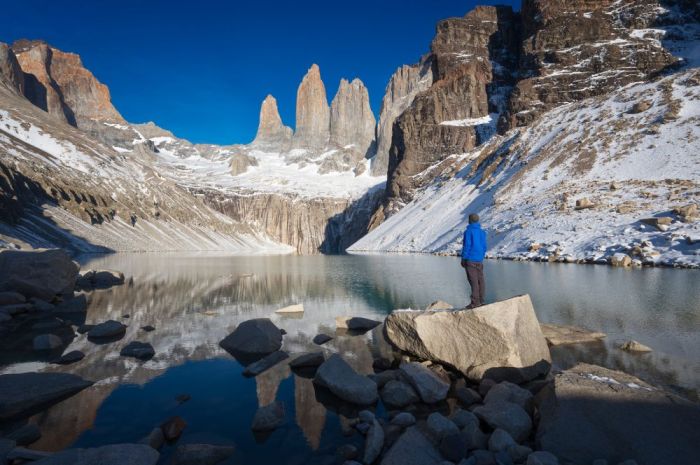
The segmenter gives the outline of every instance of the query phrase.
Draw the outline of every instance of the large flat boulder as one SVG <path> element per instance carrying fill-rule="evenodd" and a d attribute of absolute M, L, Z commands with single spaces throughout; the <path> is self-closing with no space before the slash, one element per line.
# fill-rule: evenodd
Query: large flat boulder
<path fill-rule="evenodd" d="M 553 383 L 538 393 L 537 400 L 540 420 L 536 435 L 538 448 L 554 453 L 562 462 L 591 463 L 597 459 L 604 459 L 611 463 L 618 463 L 624 460 L 633 459 L 640 465 L 689 465 L 698 463 L 698 445 L 700 441 L 700 406 L 645 383 L 637 378 L 625 373 L 587 364 L 581 364 L 555 375 Z"/>
<path fill-rule="evenodd" d="M 70 449 L 60 452 L 32 463 L 36 465 L 121 465 L 127 464 L 132 465 L 156 465 L 160 455 L 156 450 L 145 444 L 114 444 L 95 448 L 83 449 Z"/>
<path fill-rule="evenodd" d="M 369 378 L 359 374 L 337 354 L 332 354 L 318 369 L 314 378 L 314 383 L 326 388 L 339 398 L 347 402 L 359 405 L 369 405 L 375 403 L 378 398 L 377 384 Z"/>
<path fill-rule="evenodd" d="M 478 381 L 485 377 L 497 380 L 507 380 L 520 383 L 544 374 L 549 370 L 551 361 L 549 349 L 541 330 L 529 296 L 524 295 L 469 310 L 443 310 L 427 311 L 397 310 L 388 316 L 385 323 L 387 337 L 398 348 L 419 358 L 445 364 L 456 368 L 472 381 Z"/>
<path fill-rule="evenodd" d="M 64 373 L 23 373 L 21 374 L 12 374 L 0 375 L 0 422 L 26 417 L 65 399 L 92 385 L 92 381 L 87 381 L 76 375 Z"/>
<path fill-rule="evenodd" d="M 245 321 L 238 325 L 236 329 L 219 343 L 220 346 L 246 365 L 280 349 L 282 345 L 282 333 L 270 319 L 266 318 L 258 318 Z"/>
<path fill-rule="evenodd" d="M 49 302 L 57 295 L 63 295 L 72 294 L 79 271 L 79 267 L 63 249 L 38 249 L 36 250 L 0 250 L 0 270 L 4 270 L 0 277 L 0 291 L 12 291 L 17 292 L 28 298 L 35 297 Z"/>

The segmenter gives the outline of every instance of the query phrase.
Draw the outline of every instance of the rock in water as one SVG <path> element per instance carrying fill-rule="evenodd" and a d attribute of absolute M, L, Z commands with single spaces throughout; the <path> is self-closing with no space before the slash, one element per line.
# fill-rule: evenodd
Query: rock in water
<path fill-rule="evenodd" d="M 280 331 L 269 318 L 259 318 L 246 321 L 242 323 L 227 337 L 220 341 L 219 345 L 243 363 L 253 361 L 280 349 L 282 344 L 282 335 Z"/>
<path fill-rule="evenodd" d="M 442 461 L 442 457 L 430 441 L 414 426 L 408 428 L 399 438 L 384 456 L 381 461 L 381 465 L 437 465 Z"/>
<path fill-rule="evenodd" d="M 235 451 L 235 446 L 226 446 L 206 444 L 185 444 L 177 447 L 170 463 L 172 465 L 215 465 L 220 463 L 232 456 Z"/>
<path fill-rule="evenodd" d="M 75 394 L 92 385 L 92 381 L 87 381 L 75 375 L 64 373 L 24 373 L 20 374 L 12 374 L 0 375 L 0 422 L 25 417 L 59 402 Z"/>
<path fill-rule="evenodd" d="M 284 125 L 280 117 L 276 100 L 272 95 L 268 95 L 261 104 L 259 123 L 257 133 L 252 145 L 257 147 L 274 149 L 280 151 L 284 151 L 288 148 L 292 135 L 292 129 Z"/>
<path fill-rule="evenodd" d="M 337 354 L 333 354 L 330 358 L 323 363 L 318 369 L 314 378 L 315 383 L 330 390 L 335 395 L 339 398 L 348 402 L 360 405 L 369 405 L 374 403 L 378 400 L 377 386 L 373 381 L 366 377 L 359 374 Z"/>
<path fill-rule="evenodd" d="M 446 311 L 395 311 L 387 317 L 385 324 L 388 339 L 400 349 L 425 360 L 429 360 L 453 366 L 463 372 L 466 377 L 473 381 L 478 381 L 485 377 L 501 380 L 506 379 L 518 383 L 532 379 L 548 372 L 551 360 L 549 350 L 528 295 L 523 295 L 470 310 Z"/>
<path fill-rule="evenodd" d="M 40 249 L 31 251 L 11 250 L 0 250 L 0 269 L 4 271 L 0 277 L 0 291 L 11 291 L 18 292 L 27 298 L 34 297 L 50 302 L 56 295 L 66 295 L 73 292 L 79 267 L 64 250 L 56 249 Z"/>
<path fill-rule="evenodd" d="M 148 360 L 152 358 L 155 354 L 153 346 L 149 343 L 145 343 L 137 341 L 132 341 L 120 350 L 120 356 L 131 357 L 136 358 L 142 360 Z"/>
<path fill-rule="evenodd" d="M 540 420 L 536 435 L 539 447 L 556 455 L 564 463 L 591 463 L 595 460 L 603 458 L 613 465 L 631 457 L 643 459 L 643 463 L 649 465 L 689 465 L 697 463 L 700 440 L 700 409 L 698 405 L 651 386 L 632 376 L 625 373 L 587 364 L 579 364 L 554 376 L 553 384 L 544 388 L 537 397 Z"/>
<path fill-rule="evenodd" d="M 607 336 L 605 333 L 592 331 L 582 328 L 568 325 L 541 324 L 541 330 L 548 344 L 551 346 L 599 341 Z"/>
<path fill-rule="evenodd" d="M 326 360 L 322 352 L 313 352 L 311 353 L 304 354 L 297 357 L 289 363 L 290 367 L 295 368 L 301 368 L 316 367 L 322 364 Z"/>
<path fill-rule="evenodd" d="M 253 363 L 247 366 L 243 372 L 243 375 L 248 377 L 257 376 L 278 363 L 288 358 L 288 354 L 283 351 L 276 351 Z"/>
<path fill-rule="evenodd" d="M 296 112 L 296 130 L 293 136 L 293 147 L 308 149 L 323 149 L 329 141 L 330 129 L 330 110 L 327 99 L 325 87 L 321 77 L 318 65 L 313 64 L 304 77 L 297 91 Z"/>
<path fill-rule="evenodd" d="M 187 424 L 182 418 L 178 416 L 174 416 L 165 421 L 160 427 L 166 440 L 171 441 L 175 440 L 180 437 Z"/>
<path fill-rule="evenodd" d="M 293 314 L 302 313 L 304 312 L 304 309 L 303 304 L 296 304 L 288 306 L 281 308 L 275 311 L 275 313 L 281 314 L 285 314 L 289 313 Z"/>
<path fill-rule="evenodd" d="M 126 331 L 126 326 L 121 323 L 114 320 L 108 320 L 108 321 L 98 324 L 89 329 L 87 333 L 89 339 L 108 339 L 122 337 Z"/>
<path fill-rule="evenodd" d="M 275 401 L 271 404 L 260 408 L 256 411 L 252 424 L 251 429 L 256 432 L 271 431 L 284 424 L 285 418 L 285 413 L 284 404 L 279 401 Z"/>
<path fill-rule="evenodd" d="M 338 316 L 335 319 L 337 329 L 346 329 L 352 331 L 359 331 L 370 330 L 382 323 L 379 321 L 373 320 L 366 318 L 360 317 Z"/>
<path fill-rule="evenodd" d="M 442 401 L 446 398 L 450 385 L 439 377 L 432 371 L 426 367 L 418 363 L 403 363 L 400 367 L 401 374 L 406 378 L 416 391 L 423 402 L 430 404 Z"/>
<path fill-rule="evenodd" d="M 333 339 L 334 338 L 330 336 L 325 334 L 317 334 L 313 339 L 313 343 L 314 343 L 318 345 L 322 345 L 329 341 Z"/>
<path fill-rule="evenodd" d="M 95 448 L 85 449 L 70 449 L 55 453 L 55 454 L 32 463 L 36 465 L 126 465 L 155 465 L 159 458 L 159 453 L 155 450 L 147 445 L 141 444 L 114 444 Z"/>
<path fill-rule="evenodd" d="M 640 352 L 642 353 L 654 351 L 649 347 L 645 345 L 633 340 L 629 340 L 621 344 L 619 347 L 622 350 L 630 352 Z"/>

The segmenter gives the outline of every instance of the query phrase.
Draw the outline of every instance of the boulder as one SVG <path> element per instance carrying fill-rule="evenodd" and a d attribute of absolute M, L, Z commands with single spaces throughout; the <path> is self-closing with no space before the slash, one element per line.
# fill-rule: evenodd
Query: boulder
<path fill-rule="evenodd" d="M 272 431 L 285 423 L 285 413 L 284 404 L 279 401 L 275 401 L 267 406 L 261 407 L 256 411 L 251 427 L 252 430 L 257 432 Z"/>
<path fill-rule="evenodd" d="M 12 374 L 0 375 L 0 422 L 13 419 L 23 418 L 57 403 L 75 394 L 92 385 L 92 381 L 87 381 L 78 376 L 65 373 L 23 373 L 21 374 Z"/>
<path fill-rule="evenodd" d="M 463 429 L 469 426 L 474 426 L 479 427 L 479 421 L 477 417 L 472 412 L 458 408 L 450 415 L 450 419 L 459 429 Z"/>
<path fill-rule="evenodd" d="M 390 424 L 398 426 L 404 428 L 414 425 L 416 423 L 416 419 L 414 415 L 408 412 L 400 412 L 391 419 Z"/>
<path fill-rule="evenodd" d="M 381 396 L 382 400 L 387 406 L 401 408 L 419 401 L 420 399 L 412 387 L 408 384 L 399 380 L 389 380 L 383 387 L 381 391 Z"/>
<path fill-rule="evenodd" d="M 337 329 L 346 329 L 352 331 L 363 331 L 372 329 L 382 323 L 379 321 L 361 317 L 337 316 L 335 319 Z"/>
<path fill-rule="evenodd" d="M 368 405 L 373 404 L 378 400 L 377 386 L 372 380 L 365 376 L 360 375 L 337 354 L 332 354 L 318 369 L 314 378 L 315 383 L 330 390 L 336 396 L 341 399 L 354 404 L 363 405 Z"/>
<path fill-rule="evenodd" d="M 532 420 L 526 411 L 520 406 L 512 402 L 500 401 L 498 402 L 493 402 L 474 408 L 473 413 L 492 428 L 495 429 L 499 428 L 504 430 L 510 434 L 517 442 L 523 442 L 530 435 L 532 428 Z"/>
<path fill-rule="evenodd" d="M 369 465 L 373 463 L 381 453 L 385 437 L 383 428 L 376 419 L 374 419 L 366 435 L 364 452 L 363 455 L 363 464 Z"/>
<path fill-rule="evenodd" d="M 631 266 L 632 262 L 632 258 L 628 255 L 624 253 L 615 253 L 610 259 L 610 265 L 617 267 L 627 267 Z"/>
<path fill-rule="evenodd" d="M 89 339 L 109 339 L 122 337 L 126 331 L 126 326 L 121 323 L 114 320 L 108 320 L 108 321 L 98 324 L 88 330 L 87 335 Z"/>
<path fill-rule="evenodd" d="M 481 395 L 473 389 L 465 387 L 460 387 L 455 390 L 455 396 L 459 402 L 463 407 L 468 407 L 476 403 L 481 403 L 482 399 Z"/>
<path fill-rule="evenodd" d="M 654 350 L 649 347 L 645 345 L 634 340 L 629 340 L 619 345 L 619 349 L 630 352 L 637 352 L 642 353 L 651 352 Z"/>
<path fill-rule="evenodd" d="M 547 342 L 550 346 L 591 342 L 597 342 L 606 337 L 606 333 L 586 330 L 588 329 L 567 325 L 545 324 L 541 324 L 541 330 Z"/>
<path fill-rule="evenodd" d="M 154 348 L 150 343 L 146 343 L 137 341 L 132 341 L 120 350 L 120 356 L 136 358 L 140 360 L 148 360 L 152 358 L 155 354 Z"/>
<path fill-rule="evenodd" d="M 555 374 L 553 383 L 542 390 L 536 398 L 540 418 L 536 436 L 538 447 L 556 455 L 562 463 L 591 463 L 597 459 L 605 459 L 612 465 L 632 457 L 643 459 L 644 465 L 660 465 L 664 464 L 689 465 L 697 463 L 697 453 L 700 442 L 700 406 L 657 388 L 625 373 L 587 364 L 580 364 L 568 370 Z"/>
<path fill-rule="evenodd" d="M 229 446 L 205 444 L 184 444 L 177 447 L 170 461 L 170 465 L 216 465 L 226 460 L 234 454 L 235 450 L 235 446 Z"/>
<path fill-rule="evenodd" d="M 594 208 L 596 204 L 589 199 L 584 197 L 580 199 L 576 200 L 575 206 L 575 210 L 580 210 Z"/>
<path fill-rule="evenodd" d="M 334 338 L 330 336 L 325 334 L 317 334 L 313 339 L 313 343 L 318 345 L 322 345 L 329 341 L 333 339 Z"/>
<path fill-rule="evenodd" d="M 528 294 L 469 310 L 447 311 L 395 311 L 387 317 L 385 324 L 387 337 L 398 348 L 417 357 L 455 367 L 472 381 L 478 381 L 485 377 L 516 382 L 522 382 L 533 379 L 548 372 L 551 360 L 549 350 Z"/>
<path fill-rule="evenodd" d="M 5 271 L 0 276 L 0 291 L 11 291 L 21 293 L 25 298 L 35 297 L 47 301 L 51 301 L 58 295 L 67 295 L 73 292 L 79 267 L 63 249 L 38 249 L 36 250 L 0 250 L 0 269 Z"/>
<path fill-rule="evenodd" d="M 448 435 L 459 433 L 459 429 L 455 423 L 438 412 L 432 412 L 427 419 L 427 425 L 428 431 L 433 438 L 438 442 Z"/>
<path fill-rule="evenodd" d="M 381 465 L 438 465 L 442 460 L 440 453 L 415 425 L 406 429 L 405 431 L 383 457 L 381 461 Z"/>
<path fill-rule="evenodd" d="M 155 465 L 159 458 L 159 453 L 149 446 L 142 444 L 114 444 L 95 448 L 85 449 L 70 449 L 58 452 L 50 456 L 37 461 L 33 462 L 34 465 L 121 465 L 127 464 L 132 465 Z"/>
<path fill-rule="evenodd" d="M 423 402 L 430 404 L 436 403 L 445 399 L 449 390 L 450 385 L 445 381 L 436 375 L 433 371 L 418 363 L 411 362 L 401 364 L 400 369 L 401 374 L 417 392 Z"/>
<path fill-rule="evenodd" d="M 63 342 L 60 337 L 53 334 L 42 334 L 34 337 L 33 342 L 33 349 L 36 351 L 47 351 L 54 350 L 63 346 Z"/>
<path fill-rule="evenodd" d="M 509 382 L 502 382 L 492 387 L 484 398 L 484 404 L 489 404 L 495 402 L 511 402 L 518 405 L 530 414 L 532 415 L 534 399 L 532 393 L 529 391 Z"/>
<path fill-rule="evenodd" d="M 320 366 L 325 360 L 323 352 L 313 352 L 311 353 L 304 354 L 297 357 L 289 363 L 291 368 L 310 368 Z"/>
<path fill-rule="evenodd" d="M 304 309 L 303 304 L 294 304 L 296 305 L 292 305 L 285 307 L 281 308 L 275 311 L 275 313 L 282 314 L 290 314 L 288 313 L 294 314 L 303 313 Z"/>
<path fill-rule="evenodd" d="M 276 351 L 249 365 L 243 370 L 243 375 L 247 377 L 253 377 L 258 375 L 282 361 L 288 358 L 289 355 L 283 351 Z"/>
<path fill-rule="evenodd" d="M 488 447 L 490 451 L 494 452 L 498 452 L 504 450 L 508 450 L 509 448 L 517 446 L 517 444 L 510 434 L 504 430 L 500 429 L 496 429 L 491 435 L 488 442 Z"/>
<path fill-rule="evenodd" d="M 219 343 L 220 346 L 244 363 L 257 359 L 280 349 L 282 344 L 282 335 L 280 331 L 269 318 L 259 318 L 246 321 L 238 325 L 236 329 Z"/>
<path fill-rule="evenodd" d="M 99 270 L 94 273 L 93 277 L 94 287 L 97 288 L 105 288 L 114 286 L 124 284 L 125 280 L 124 274 L 122 272 L 111 270 Z"/>

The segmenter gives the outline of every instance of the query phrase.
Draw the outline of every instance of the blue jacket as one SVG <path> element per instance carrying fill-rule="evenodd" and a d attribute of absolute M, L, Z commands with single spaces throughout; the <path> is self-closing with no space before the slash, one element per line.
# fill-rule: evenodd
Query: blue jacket
<path fill-rule="evenodd" d="M 484 258 L 487 249 L 486 234 L 481 228 L 480 223 L 472 223 L 474 224 L 469 224 L 464 233 L 463 240 L 462 259 L 475 262 L 482 262 Z"/>

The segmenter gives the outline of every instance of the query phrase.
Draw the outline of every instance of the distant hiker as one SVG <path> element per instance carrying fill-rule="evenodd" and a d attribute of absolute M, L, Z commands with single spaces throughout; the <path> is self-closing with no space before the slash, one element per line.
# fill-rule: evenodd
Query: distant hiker
<path fill-rule="evenodd" d="M 475 308 L 484 304 L 485 284 L 483 270 L 483 262 L 487 247 L 486 242 L 486 234 L 481 228 L 478 215 L 473 213 L 469 215 L 469 224 L 464 233 L 463 240 L 463 247 L 461 257 L 461 266 L 465 269 L 468 281 L 471 287 L 471 304 L 466 308 Z"/>

